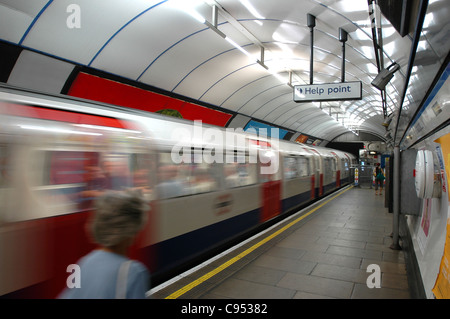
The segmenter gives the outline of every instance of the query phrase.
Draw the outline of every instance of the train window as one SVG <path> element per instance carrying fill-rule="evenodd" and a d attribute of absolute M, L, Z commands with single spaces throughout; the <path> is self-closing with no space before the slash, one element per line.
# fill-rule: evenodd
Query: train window
<path fill-rule="evenodd" d="M 157 196 L 162 199 L 182 196 L 188 194 L 187 190 L 189 186 L 189 166 L 183 162 L 177 165 L 173 164 L 170 153 L 160 153 L 160 165 L 158 168 L 158 181 L 156 186 Z"/>
<path fill-rule="evenodd" d="M 309 158 L 302 156 L 298 157 L 297 158 L 298 176 L 301 177 L 309 176 L 310 175 L 310 171 Z"/>
<path fill-rule="evenodd" d="M 310 167 L 309 158 L 302 156 L 298 156 L 294 157 L 285 157 L 284 160 L 284 178 L 287 179 L 291 179 L 301 177 L 309 176 L 310 174 Z"/>
<path fill-rule="evenodd" d="M 235 155 L 234 161 L 230 163 L 224 163 L 225 179 L 225 187 L 228 188 L 240 187 L 250 185 L 257 183 L 257 164 L 249 162 L 249 155 Z"/>
<path fill-rule="evenodd" d="M 6 188 L 10 186 L 10 174 L 12 173 L 11 168 L 11 159 L 10 155 L 11 149 L 10 145 L 6 143 L 2 144 L 0 144 L 0 188 Z"/>
<path fill-rule="evenodd" d="M 195 194 L 209 192 L 217 190 L 219 185 L 219 176 L 217 168 L 215 164 L 201 163 L 197 164 L 193 163 L 191 166 L 191 171 L 190 186 L 191 194 Z"/>
<path fill-rule="evenodd" d="M 206 163 L 201 161 L 200 153 L 193 152 L 193 153 L 184 158 L 180 164 L 174 164 L 169 153 L 162 153 L 160 157 L 160 166 L 158 170 L 158 183 L 156 187 L 159 198 L 163 199 L 209 192 L 217 190 L 219 186 L 219 181 L 220 175 L 218 171 L 217 164 L 213 163 Z"/>
<path fill-rule="evenodd" d="M 43 185 L 49 185 L 74 184 L 83 182 L 83 178 L 85 158 L 85 152 L 59 151 L 53 151 L 46 154 L 49 158 L 49 168 L 44 176 Z"/>
<path fill-rule="evenodd" d="M 136 153 L 130 155 L 129 165 L 132 176 L 133 184 L 133 189 L 139 189 L 142 193 L 147 199 L 153 199 L 153 191 L 155 184 L 155 177 L 156 167 L 157 163 L 155 154 L 143 153 Z"/>
<path fill-rule="evenodd" d="M 325 172 L 330 173 L 336 172 L 336 159 L 333 157 L 327 157 L 329 158 L 325 158 L 324 162 L 325 166 Z"/>
<path fill-rule="evenodd" d="M 331 158 L 325 158 L 324 161 L 324 171 L 326 176 L 331 176 L 331 175 L 333 171 L 333 164 L 334 160 Z"/>
<path fill-rule="evenodd" d="M 11 189 L 12 167 L 11 148 L 9 144 L 5 143 L 0 145 L 0 223 L 7 221 L 10 211 L 8 203 L 10 202 L 11 194 Z"/>
<path fill-rule="evenodd" d="M 78 205 L 82 199 L 82 195 L 85 185 L 85 169 L 86 157 L 85 152 L 77 151 L 33 150 L 30 154 L 30 158 L 25 177 L 35 196 L 32 196 L 48 208 L 40 213 L 54 215 L 73 212 L 79 209 Z"/>
<path fill-rule="evenodd" d="M 73 212 L 74 210 L 91 208 L 95 198 L 108 190 L 140 189 L 146 198 L 151 199 L 151 189 L 153 185 L 151 177 L 151 168 L 156 164 L 154 158 L 149 154 L 140 154 L 116 153 L 110 152 L 106 153 L 79 151 L 50 151 L 36 151 L 30 174 L 34 190 L 51 208 L 55 214 Z"/>
<path fill-rule="evenodd" d="M 348 176 L 349 168 L 349 164 L 348 159 L 341 159 L 341 167 L 343 171 L 342 174 L 344 177 Z"/>
<path fill-rule="evenodd" d="M 291 179 L 297 178 L 299 176 L 298 171 L 298 164 L 295 157 L 284 157 L 284 179 L 288 180 Z"/>

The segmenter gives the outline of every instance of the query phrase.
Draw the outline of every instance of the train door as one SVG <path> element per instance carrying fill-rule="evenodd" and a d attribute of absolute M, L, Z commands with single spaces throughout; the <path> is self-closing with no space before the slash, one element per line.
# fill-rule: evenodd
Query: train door
<path fill-rule="evenodd" d="M 309 167 L 309 171 L 311 176 L 311 193 L 310 198 L 313 199 L 317 197 L 318 197 L 319 190 L 320 176 L 320 156 L 318 152 L 316 150 L 303 147 L 304 150 L 311 154 L 312 154 L 312 156 L 308 156 Z"/>
<path fill-rule="evenodd" d="M 316 156 L 310 156 L 312 157 L 308 157 L 309 161 L 309 170 L 311 177 L 311 193 L 310 198 L 312 201 L 315 197 L 316 199 L 316 190 L 315 192 L 316 186 L 316 166 L 318 166 Z"/>
<path fill-rule="evenodd" d="M 324 168 L 323 162 L 323 158 L 317 150 L 313 149 L 311 149 L 311 151 L 314 155 L 314 167 L 315 165 L 314 172 L 315 193 L 315 197 L 317 197 L 322 196 L 324 192 L 323 189 L 324 181 L 323 166 Z"/>
<path fill-rule="evenodd" d="M 335 152 L 331 152 L 331 153 L 334 157 L 335 167 L 335 176 L 336 188 L 339 188 L 341 185 L 341 170 L 342 172 L 341 162 L 339 157 Z"/>
<path fill-rule="evenodd" d="M 268 220 L 280 214 L 281 212 L 281 170 L 279 167 L 279 154 L 269 149 L 265 150 L 260 150 L 260 161 L 261 159 L 260 171 L 262 186 L 262 197 L 261 220 L 263 222 Z"/>

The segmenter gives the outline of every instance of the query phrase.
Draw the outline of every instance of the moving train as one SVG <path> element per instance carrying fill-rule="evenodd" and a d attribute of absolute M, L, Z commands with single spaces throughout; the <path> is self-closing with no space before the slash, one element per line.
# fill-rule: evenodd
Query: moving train
<path fill-rule="evenodd" d="M 0 87 L 0 296 L 8 298 L 54 298 L 62 291 L 69 275 L 68 267 L 95 247 L 86 229 L 94 198 L 108 189 L 119 190 L 130 188 L 140 189 L 150 203 L 149 220 L 130 250 L 130 257 L 142 261 L 151 271 L 153 285 L 196 260 L 265 225 L 269 224 L 289 212 L 353 181 L 351 167 L 357 159 L 351 154 L 335 150 L 299 144 L 237 130 L 225 129 L 114 106 L 41 94 L 8 87 Z"/>

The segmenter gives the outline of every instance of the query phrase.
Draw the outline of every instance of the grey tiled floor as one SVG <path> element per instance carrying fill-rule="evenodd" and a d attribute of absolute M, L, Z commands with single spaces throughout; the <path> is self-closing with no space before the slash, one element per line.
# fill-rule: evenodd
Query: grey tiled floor
<path fill-rule="evenodd" d="M 391 250 L 392 215 L 384 207 L 384 197 L 374 195 L 374 190 L 366 189 L 352 188 L 319 209 L 311 215 L 265 245 L 262 252 L 254 256 L 241 267 L 230 273 L 224 279 L 206 287 L 196 298 L 247 298 L 251 299 L 274 298 L 280 299 L 331 298 L 357 299 L 362 298 L 410 298 L 403 252 Z M 381 288 L 368 288 L 366 282 L 370 274 L 366 267 L 371 264 L 379 265 L 381 272 Z"/>

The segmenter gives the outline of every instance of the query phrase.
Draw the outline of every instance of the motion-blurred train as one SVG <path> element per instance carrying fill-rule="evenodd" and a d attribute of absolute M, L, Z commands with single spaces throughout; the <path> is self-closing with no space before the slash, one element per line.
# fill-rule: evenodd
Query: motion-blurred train
<path fill-rule="evenodd" d="M 350 168 L 357 161 L 353 155 L 339 151 L 293 143 L 241 132 L 222 129 L 158 115 L 86 101 L 39 94 L 7 87 L 0 87 L 0 296 L 15 298 L 54 298 L 65 286 L 69 274 L 67 267 L 94 248 L 86 227 L 95 197 L 108 189 L 119 190 L 138 187 L 151 203 L 147 225 L 140 233 L 130 251 L 130 256 L 143 262 L 151 271 L 153 284 L 217 249 L 275 220 L 286 213 L 351 182 L 353 178 Z M 225 138 L 221 141 L 216 140 L 220 132 Z"/>

